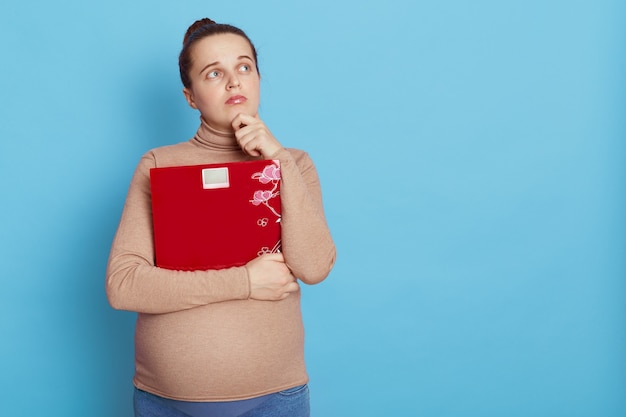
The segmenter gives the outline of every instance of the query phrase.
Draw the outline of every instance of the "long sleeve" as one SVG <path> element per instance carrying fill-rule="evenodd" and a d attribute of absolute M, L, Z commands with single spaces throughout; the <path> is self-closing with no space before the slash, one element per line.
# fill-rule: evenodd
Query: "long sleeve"
<path fill-rule="evenodd" d="M 296 292 L 281 301 L 261 301 L 250 298 L 250 283 L 246 266 L 210 271 L 174 271 L 156 267 L 153 237 L 151 196 L 149 174 L 151 168 L 173 166 L 244 161 L 254 159 L 242 152 L 233 135 L 214 131 L 203 121 L 193 140 L 150 150 L 140 161 L 131 182 L 119 226 L 112 245 L 106 277 L 106 290 L 110 304 L 115 308 L 138 312 L 135 336 L 135 387 L 164 397 L 188 401 L 230 401 L 260 396 L 303 384 L 308 381 L 304 357 L 304 332 L 300 304 L 301 292 Z M 305 283 L 314 284 L 324 280 L 335 262 L 335 248 L 324 217 L 319 179 L 312 161 L 304 151 L 282 148 L 272 157 L 281 161 L 281 229 L 282 251 L 288 266 L 295 276 Z"/>
<path fill-rule="evenodd" d="M 237 267 L 221 270 L 199 271 L 175 271 L 159 268 L 154 265 L 154 254 L 149 176 L 149 170 L 157 164 L 149 153 L 140 160 L 132 180 L 118 229 L 112 245 L 107 271 L 106 290 L 109 301 L 114 308 L 145 313 L 166 313 L 188 309 L 199 306 L 222 301 L 248 299 L 250 292 L 249 282 L 246 267 Z"/>
<path fill-rule="evenodd" d="M 289 149 L 282 149 L 274 155 L 273 159 L 280 159 L 281 167 L 282 246 L 287 265 L 296 277 L 307 284 L 317 284 L 327 277 L 335 262 L 336 250 L 324 215 L 321 188 L 317 172 L 312 160 L 307 153 Z"/>

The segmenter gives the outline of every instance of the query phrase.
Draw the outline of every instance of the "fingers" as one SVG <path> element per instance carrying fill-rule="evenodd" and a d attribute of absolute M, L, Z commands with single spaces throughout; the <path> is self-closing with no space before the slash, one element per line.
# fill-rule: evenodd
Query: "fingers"
<path fill-rule="evenodd" d="M 283 292 L 278 299 L 280 300 L 284 300 L 285 299 L 290 295 L 299 291 L 300 287 L 294 277 L 294 281 L 290 283 L 283 288 Z"/>
<path fill-rule="evenodd" d="M 282 262 L 284 263 L 284 257 L 282 253 L 278 252 L 276 253 L 269 253 L 265 254 L 258 258 L 256 259 L 262 259 L 271 261 Z"/>
<path fill-rule="evenodd" d="M 235 117 L 231 123 L 234 130 L 236 138 L 242 150 L 246 153 L 252 156 L 261 156 L 269 158 L 282 147 L 280 144 L 265 125 L 258 115 L 253 116 L 241 113 Z"/>
<path fill-rule="evenodd" d="M 244 113 L 240 113 L 232 120 L 231 124 L 234 130 L 237 131 L 244 127 L 261 120 L 258 116 L 259 115 L 253 116 Z"/>
<path fill-rule="evenodd" d="M 300 287 L 297 281 L 285 263 L 282 253 L 266 254 L 251 261 L 246 265 L 250 282 L 250 298 L 260 300 L 270 301 L 281 300 L 285 298 L 290 294 L 299 291 Z"/>
<path fill-rule="evenodd" d="M 300 288 L 299 284 L 297 282 L 294 277 L 294 281 L 287 285 L 285 289 L 286 293 L 291 293 L 298 292 Z"/>
<path fill-rule="evenodd" d="M 240 135 L 235 134 L 238 140 L 239 145 L 244 152 L 249 155 L 254 156 L 262 156 L 262 149 L 260 144 L 255 141 L 256 136 L 252 134 L 238 134 Z"/>

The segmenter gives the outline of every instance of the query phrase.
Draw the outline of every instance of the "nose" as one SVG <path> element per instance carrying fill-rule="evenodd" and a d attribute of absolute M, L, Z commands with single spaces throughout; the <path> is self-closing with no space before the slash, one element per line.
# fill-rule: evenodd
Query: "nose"
<path fill-rule="evenodd" d="M 227 89 L 229 90 L 233 88 L 236 88 L 240 86 L 240 82 L 237 76 L 233 74 L 230 78 L 227 84 Z"/>

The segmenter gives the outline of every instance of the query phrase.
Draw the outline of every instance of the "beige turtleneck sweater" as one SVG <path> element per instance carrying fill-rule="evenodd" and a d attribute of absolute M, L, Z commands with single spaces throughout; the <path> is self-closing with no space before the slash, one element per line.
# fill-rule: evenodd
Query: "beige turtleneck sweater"
<path fill-rule="evenodd" d="M 112 245 L 106 277 L 106 289 L 109 302 L 114 308 L 138 312 L 135 337 L 135 357 L 136 369 L 134 384 L 140 389 L 168 398 L 190 401 L 228 401 L 251 398 L 304 384 L 308 381 L 304 360 L 304 336 L 300 305 L 300 292 L 294 293 L 282 301 L 260 301 L 249 299 L 250 289 L 246 267 L 204 271 L 174 271 L 155 267 L 154 259 L 149 168 L 237 161 L 253 159 L 241 151 L 233 135 L 214 131 L 203 120 L 197 134 L 190 141 L 151 150 L 142 157 L 132 179 L 118 229 Z M 328 275 L 335 261 L 335 248 L 324 217 L 320 186 L 316 170 L 309 156 L 303 151 L 282 148 L 270 158 L 281 160 L 282 249 L 287 265 L 298 279 L 307 284 L 319 283 Z"/>

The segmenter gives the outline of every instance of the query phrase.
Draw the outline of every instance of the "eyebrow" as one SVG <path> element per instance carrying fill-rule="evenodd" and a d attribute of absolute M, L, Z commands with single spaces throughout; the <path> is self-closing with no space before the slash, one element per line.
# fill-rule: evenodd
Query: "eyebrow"
<path fill-rule="evenodd" d="M 204 67 L 199 71 L 199 74 L 201 74 L 209 68 L 213 66 L 217 65 L 221 62 L 217 61 L 216 61 L 211 63 L 210 63 Z M 250 56 L 246 55 L 242 55 L 238 57 L 237 56 L 237 60 L 247 59 L 254 63 L 254 61 Z"/>

